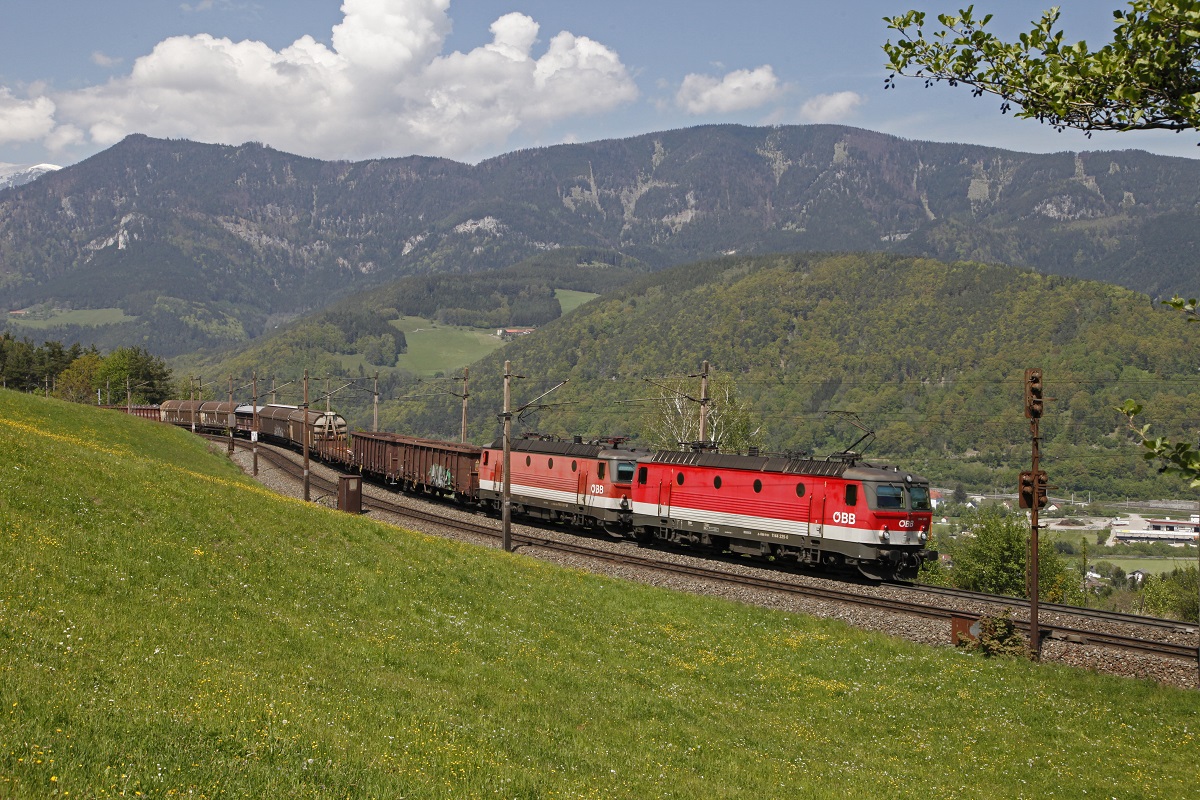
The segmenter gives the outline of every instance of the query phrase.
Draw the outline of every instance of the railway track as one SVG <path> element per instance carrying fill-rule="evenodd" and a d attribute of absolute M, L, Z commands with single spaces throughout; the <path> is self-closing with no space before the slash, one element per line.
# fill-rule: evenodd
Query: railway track
<path fill-rule="evenodd" d="M 565 542 L 551 537 L 513 531 L 512 540 L 516 548 L 537 548 L 627 567 L 634 567 L 722 584 L 729 584 L 788 595 L 867 608 L 872 610 L 946 621 L 948 630 L 953 620 L 974 621 L 981 617 L 980 606 L 1029 610 L 1027 600 L 916 584 L 889 584 L 888 587 L 944 598 L 936 603 L 881 596 L 870 592 L 815 586 L 760 574 L 750 575 L 717 566 L 680 563 L 638 553 L 616 552 L 578 542 Z M 1044 641 L 1053 640 L 1072 645 L 1088 645 L 1123 652 L 1200 663 L 1200 651 L 1195 644 L 1178 640 L 1196 632 L 1195 627 L 1175 621 L 1043 603 L 1047 618 L 1039 621 Z M 398 501 L 363 495 L 364 508 L 489 539 L 499 540 L 502 534 L 497 522 L 464 521 Z M 258 457 L 299 483 L 303 469 L 291 453 L 260 445 Z M 337 484 L 310 470 L 310 486 L 320 494 L 337 497 Z M 1086 626 L 1090 623 L 1124 626 L 1126 633 Z M 1028 620 L 1014 619 L 1017 628 L 1029 633 Z M 238 439 L 237 446 L 249 449 L 250 444 Z M 1163 640 L 1164 632 L 1176 641 Z"/>
<path fill-rule="evenodd" d="M 1151 617 L 1127 613 L 1041 602 L 1039 606 L 1042 613 L 1059 613 L 1117 624 L 1126 624 L 1149 628 L 1157 628 L 1172 632 L 1186 634 L 1197 634 L 1197 624 L 1168 619 Z M 965 599 L 1028 611 L 1030 604 L 1027 599 L 924 584 L 899 582 L 888 584 L 925 593 Z"/>

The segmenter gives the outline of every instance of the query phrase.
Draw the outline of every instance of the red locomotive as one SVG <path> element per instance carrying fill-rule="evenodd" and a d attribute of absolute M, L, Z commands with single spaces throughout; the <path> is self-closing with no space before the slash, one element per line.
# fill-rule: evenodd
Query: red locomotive
<path fill-rule="evenodd" d="M 836 570 L 850 567 L 873 579 L 914 579 L 921 563 L 937 555 L 925 547 L 933 516 L 928 481 L 909 473 L 858 465 L 850 457 L 818 460 L 708 453 L 662 451 L 639 461 L 633 488 L 632 529 L 638 534 L 672 542 L 706 545 L 722 551 L 778 558 Z"/>
<path fill-rule="evenodd" d="M 510 448 L 510 488 L 513 511 L 520 515 L 589 528 L 598 527 L 616 535 L 628 534 L 630 527 L 633 489 L 632 484 L 639 458 L 646 456 L 649 452 L 623 448 L 621 440 L 608 440 L 596 443 L 568 442 L 539 439 L 520 439 L 512 442 Z M 503 472 L 502 467 L 503 443 L 499 441 L 481 452 L 479 499 L 497 513 L 501 509 Z"/>

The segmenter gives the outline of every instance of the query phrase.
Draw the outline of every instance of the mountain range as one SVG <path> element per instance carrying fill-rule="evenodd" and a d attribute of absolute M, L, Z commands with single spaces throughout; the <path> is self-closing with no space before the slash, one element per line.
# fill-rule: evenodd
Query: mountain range
<path fill-rule="evenodd" d="M 1102 280 L 1156 297 L 1194 290 L 1200 191 L 1200 162 L 1131 151 L 1032 155 L 976 146 L 912 141 L 848 127 L 818 125 L 769 127 L 712 126 L 514 152 L 473 165 L 422 157 L 329 163 L 282 153 L 255 142 L 231 147 L 134 135 L 92 158 L 0 192 L 0 308 L 120 308 L 124 320 L 105 329 L 71 331 L 78 340 L 133 339 L 164 355 L 249 340 L 286 318 L 325 307 L 340 298 L 412 275 L 474 273 L 506 267 L 540 253 L 576 248 L 656 269 L 720 255 L 816 251 L 869 251 L 1027 266 L 1046 273 Z"/>

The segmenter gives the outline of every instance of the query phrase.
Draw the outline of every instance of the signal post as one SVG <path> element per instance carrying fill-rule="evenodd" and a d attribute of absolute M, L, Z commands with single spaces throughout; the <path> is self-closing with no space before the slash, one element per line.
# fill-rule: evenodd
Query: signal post
<path fill-rule="evenodd" d="M 1043 412 L 1044 400 L 1041 368 L 1030 368 L 1025 370 L 1024 387 L 1024 414 L 1030 421 L 1032 448 L 1032 458 L 1031 471 L 1021 473 L 1019 479 L 1019 508 L 1030 508 L 1031 528 L 1030 553 L 1028 559 L 1028 592 L 1030 599 L 1030 635 L 1033 658 L 1040 660 L 1041 650 L 1041 638 L 1039 624 L 1039 525 L 1038 510 L 1047 503 L 1047 474 L 1040 469 L 1040 441 L 1039 422 Z"/>

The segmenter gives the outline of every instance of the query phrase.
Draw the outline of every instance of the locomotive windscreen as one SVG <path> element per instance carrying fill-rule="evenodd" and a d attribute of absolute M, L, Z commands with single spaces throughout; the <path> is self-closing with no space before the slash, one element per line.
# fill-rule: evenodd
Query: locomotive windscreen
<path fill-rule="evenodd" d="M 898 483 L 882 483 L 864 482 L 870 506 L 876 510 L 917 511 L 931 511 L 930 492 L 928 486 L 914 485 L 905 485 Z"/>

